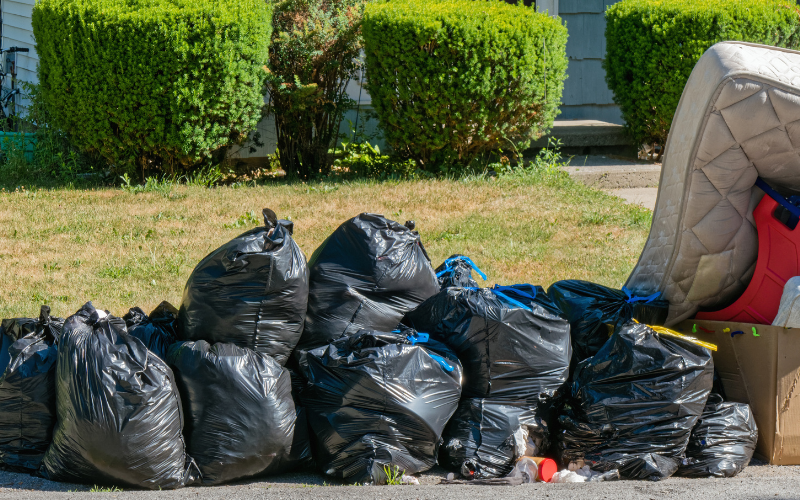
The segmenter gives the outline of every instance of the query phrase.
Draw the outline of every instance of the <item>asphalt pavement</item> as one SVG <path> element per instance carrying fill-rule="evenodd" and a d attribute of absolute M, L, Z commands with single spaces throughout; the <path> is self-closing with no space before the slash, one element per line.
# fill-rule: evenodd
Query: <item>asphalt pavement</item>
<path fill-rule="evenodd" d="M 22 474 L 0 472 L 0 499 L 31 500 L 52 500 L 72 498 L 106 498 L 138 500 L 158 499 L 179 500 L 229 499 L 240 500 L 262 499 L 301 500 L 334 499 L 361 500 L 527 500 L 534 498 L 552 500 L 653 500 L 666 498 L 683 500 L 738 499 L 800 499 L 800 466 L 775 466 L 753 464 L 736 477 L 728 479 L 694 479 L 672 478 L 659 482 L 637 481 L 622 481 L 603 483 L 557 484 L 538 483 L 533 485 L 505 486 L 438 485 L 445 472 L 439 468 L 420 476 L 420 486 L 352 486 L 330 485 L 323 476 L 312 474 L 288 474 L 216 487 L 192 487 L 171 491 L 147 491 L 128 489 L 120 491 L 89 493 L 91 486 L 56 483 Z"/>

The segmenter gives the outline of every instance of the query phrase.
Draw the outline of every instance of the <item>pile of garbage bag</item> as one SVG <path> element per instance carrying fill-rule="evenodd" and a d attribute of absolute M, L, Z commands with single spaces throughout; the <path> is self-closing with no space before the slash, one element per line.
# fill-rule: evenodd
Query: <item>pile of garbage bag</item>
<path fill-rule="evenodd" d="M 669 477 L 675 473 L 683 460 L 692 430 L 702 413 L 712 387 L 713 377 L 713 362 L 709 349 L 679 335 L 656 331 L 647 325 L 630 322 L 615 333 L 595 355 L 578 364 L 573 377 L 570 398 L 560 416 L 557 449 L 563 464 L 589 465 L 594 471 L 618 470 L 622 478 L 659 480 Z"/>
<path fill-rule="evenodd" d="M 89 302 L 65 321 L 59 342 L 56 366 L 56 423 L 52 443 L 45 454 L 40 471 L 46 479 L 65 482 L 114 485 L 150 489 L 173 489 L 194 483 L 199 476 L 196 466 L 187 454 L 184 446 L 181 401 L 172 371 L 163 360 L 152 354 L 139 339 L 129 335 L 124 320 L 97 309 Z"/>
<path fill-rule="evenodd" d="M 396 466 L 408 475 L 429 470 L 436 462 L 436 454 L 444 427 L 456 409 L 461 392 L 462 368 L 456 356 L 440 343 L 428 348 L 428 338 L 409 330 L 386 332 L 361 330 L 350 336 L 344 336 L 326 346 L 308 351 L 300 357 L 300 366 L 307 383 L 300 393 L 300 399 L 307 412 L 310 427 L 316 438 L 315 458 L 318 466 L 325 474 L 347 482 L 363 484 L 383 484 Z"/>
<path fill-rule="evenodd" d="M 228 342 L 270 355 L 283 366 L 300 338 L 306 314 L 308 299 L 308 270 L 304 254 L 292 238 L 293 222 L 279 219 L 271 209 L 263 209 L 265 225 L 246 232 L 217 249 L 203 259 L 194 269 L 185 287 L 179 314 L 179 332 L 181 340 L 205 340 L 211 343 Z"/>
<path fill-rule="evenodd" d="M 758 429 L 749 405 L 735 402 L 724 402 L 720 395 L 712 393 L 709 397 L 702 415 L 692 431 L 686 452 L 686 456 L 675 475 L 686 477 L 733 477 L 744 469 L 749 463 L 754 453 L 758 436 Z"/>
<path fill-rule="evenodd" d="M 571 356 L 569 323 L 558 315 L 558 310 L 541 288 L 528 285 L 516 285 L 507 287 L 481 288 L 446 288 L 407 314 L 403 321 L 406 325 L 429 334 L 453 349 L 464 367 L 463 399 L 445 431 L 440 460 L 445 467 L 468 477 L 487 478 L 503 476 L 510 472 L 516 459 L 525 456 L 538 456 L 546 451 L 550 440 L 547 421 L 552 417 L 553 396 L 567 381 Z"/>
<path fill-rule="evenodd" d="M 306 457 L 293 455 L 297 416 L 292 394 L 290 374 L 268 355 L 227 343 L 210 344 L 203 340 L 195 342 L 178 342 L 170 347 L 167 359 L 174 372 L 184 405 L 186 449 L 201 471 L 203 485 L 212 485 L 249 477 L 288 470 L 295 462 Z M 308 441 L 305 427 L 299 430 Z M 308 447 L 300 444 L 300 452 Z"/>
<path fill-rule="evenodd" d="M 455 253 L 434 271 L 412 221 L 402 224 L 365 212 L 341 224 L 307 261 L 293 238 L 293 224 L 264 208 L 264 225 L 240 235 L 205 257 L 189 276 L 179 310 L 164 301 L 149 314 L 134 306 L 121 319 L 88 303 L 65 321 L 43 306 L 39 317 L 2 320 L 0 330 L 0 468 L 38 473 L 51 480 L 150 489 L 173 489 L 188 485 L 212 485 L 313 467 L 339 481 L 364 484 L 390 484 L 439 464 L 453 472 L 444 483 L 511 484 L 534 481 L 589 482 L 623 479 L 663 479 L 674 474 L 690 477 L 732 477 L 748 465 L 759 435 L 749 406 L 712 393 L 714 369 L 709 345 L 663 328 L 668 304 L 657 298 L 577 280 L 555 282 L 548 290 L 528 284 L 479 288 L 475 277 L 487 278 L 469 257 Z M 565 469 L 556 473 L 555 456 Z"/>
<path fill-rule="evenodd" d="M 55 365 L 60 334 L 64 320 L 50 316 L 50 308 L 46 305 L 41 307 L 40 318 L 19 318 L 3 320 L 0 326 L 0 336 L 9 344 L 3 352 L 9 356 L 0 379 L 0 467 L 22 472 L 36 472 L 52 439 L 52 432 L 56 421 L 55 400 Z"/>
<path fill-rule="evenodd" d="M 363 329 L 390 331 L 394 329 L 405 313 L 439 291 L 439 283 L 412 220 L 403 225 L 376 214 L 362 213 L 339 226 L 322 244 L 309 259 L 310 279 L 306 322 L 298 348 L 304 350 L 324 346 L 346 333 L 351 334 Z"/>

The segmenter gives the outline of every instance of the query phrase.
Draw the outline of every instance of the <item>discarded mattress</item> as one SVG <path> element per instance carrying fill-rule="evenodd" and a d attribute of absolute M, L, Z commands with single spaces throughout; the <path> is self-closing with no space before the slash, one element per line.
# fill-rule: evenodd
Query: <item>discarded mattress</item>
<path fill-rule="evenodd" d="M 740 42 L 721 42 L 708 49 L 696 65 L 682 95 L 669 135 L 651 232 L 639 260 L 625 285 L 641 294 L 660 292 L 670 303 L 668 326 L 691 317 L 700 309 L 715 310 L 729 305 L 742 294 L 754 273 L 758 247 L 758 240 L 752 212 L 764 193 L 754 185 L 758 176 L 784 195 L 800 193 L 800 151 L 793 146 L 800 143 L 800 52 Z"/>

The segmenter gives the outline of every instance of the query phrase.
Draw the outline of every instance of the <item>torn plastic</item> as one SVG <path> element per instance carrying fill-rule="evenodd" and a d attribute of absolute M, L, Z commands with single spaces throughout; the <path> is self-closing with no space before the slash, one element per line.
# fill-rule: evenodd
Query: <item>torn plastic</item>
<path fill-rule="evenodd" d="M 594 470 L 603 471 L 618 469 L 623 478 L 661 480 L 674 474 L 683 458 L 692 429 L 702 412 L 713 384 L 713 364 L 710 350 L 682 337 L 657 333 L 644 324 L 629 323 L 616 332 L 596 355 L 580 363 L 575 370 L 571 391 L 571 399 L 565 406 L 559 420 L 561 431 L 558 435 L 557 450 L 563 464 L 582 460 Z"/>
<path fill-rule="evenodd" d="M 460 403 L 458 408 L 445 429 L 443 436 L 443 444 L 439 452 L 439 463 L 445 468 L 459 473 L 464 477 L 470 479 L 504 477 L 510 473 L 516 460 L 524 456 L 535 456 L 543 454 L 549 446 L 549 430 L 542 412 L 536 403 L 491 400 L 483 398 L 465 398 Z"/>
<path fill-rule="evenodd" d="M 265 225 L 246 232 L 210 253 L 196 266 L 187 282 L 179 315 L 179 334 L 181 340 L 205 340 L 211 343 L 228 342 L 273 356 L 283 366 L 299 339 L 303 328 L 308 298 L 308 270 L 305 257 L 292 237 L 293 223 L 286 220 L 278 220 L 273 210 L 263 209 Z"/>
<path fill-rule="evenodd" d="M 667 317 L 669 305 L 667 301 L 658 299 L 659 294 L 642 297 L 627 289 L 617 290 L 593 283 L 579 280 L 565 280 L 551 284 L 547 293 L 571 324 L 572 347 L 575 361 L 573 365 L 596 354 L 608 340 L 612 333 L 633 319 L 649 325 L 663 325 Z"/>
<path fill-rule="evenodd" d="M 66 482 L 111 485 L 152 489 L 175 489 L 194 482 L 199 474 L 194 463 L 186 453 L 182 434 L 183 422 L 180 397 L 171 370 L 166 363 L 149 351 L 140 340 L 127 334 L 124 321 L 97 309 L 89 302 L 65 322 L 59 343 L 56 373 L 56 398 L 57 420 L 52 443 L 45 455 L 40 472 L 47 479 Z"/>
<path fill-rule="evenodd" d="M 408 313 L 403 320 L 404 324 L 445 343 L 456 353 L 464 367 L 464 397 L 504 399 L 513 401 L 528 400 L 536 402 L 542 397 L 550 397 L 566 382 L 571 356 L 569 323 L 553 312 L 557 310 L 540 288 L 529 285 L 499 286 L 492 288 L 446 288 Z"/>
<path fill-rule="evenodd" d="M 0 378 L 0 467 L 16 471 L 32 473 L 38 469 L 45 453 L 52 440 L 52 432 L 56 421 L 55 394 L 55 364 L 57 356 L 57 344 L 64 320 L 50 316 L 50 308 L 46 305 L 41 307 L 40 318 L 20 318 L 3 320 L 0 330 L 0 336 L 9 339 L 9 362 Z"/>
<path fill-rule="evenodd" d="M 487 277 L 470 258 L 460 254 L 454 254 L 445 260 L 440 266 L 435 269 L 436 274 L 439 284 L 442 289 L 450 287 L 478 287 L 477 281 L 473 278 L 472 273 L 473 269 L 484 281 Z"/>
<path fill-rule="evenodd" d="M 621 479 L 619 471 L 615 469 L 605 472 L 601 472 L 593 471 L 588 465 L 576 470 L 563 470 L 554 474 L 551 481 L 553 483 L 579 483 L 586 482 L 615 481 Z"/>
<path fill-rule="evenodd" d="M 140 339 L 149 350 L 164 360 L 169 346 L 178 340 L 177 329 L 178 310 L 168 302 L 164 301 L 152 311 L 148 317 L 140 307 L 131 308 L 128 313 L 123 316 L 129 334 Z"/>
<path fill-rule="evenodd" d="M 281 472 L 292 466 L 292 450 L 296 421 L 296 409 L 292 398 L 290 374 L 268 355 L 227 343 L 210 344 L 202 340 L 195 342 L 179 342 L 170 347 L 167 359 L 174 372 L 182 397 L 186 419 L 185 432 L 187 451 L 201 470 L 203 485 L 214 485 L 245 478 Z"/>
<path fill-rule="evenodd" d="M 386 471 L 396 468 L 408 475 L 429 470 L 436 462 L 436 454 L 444 427 L 456 409 L 461 392 L 462 368 L 456 357 L 439 344 L 437 353 L 427 348 L 424 336 L 416 337 L 413 332 L 391 333 L 362 330 L 350 337 L 343 337 L 326 346 L 299 355 L 300 366 L 308 383 L 299 395 L 308 415 L 310 427 L 316 436 L 316 463 L 323 473 L 350 483 L 382 484 L 386 482 Z"/>
<path fill-rule="evenodd" d="M 686 452 L 686 457 L 675 475 L 686 477 L 734 477 L 748 465 L 754 453 L 758 436 L 757 426 L 750 406 L 744 403 L 726 402 L 718 394 L 711 394 L 702 415 L 692 431 L 691 436 Z"/>
<path fill-rule="evenodd" d="M 339 226 L 314 253 L 309 261 L 310 279 L 308 310 L 305 327 L 298 348 L 304 350 L 323 346 L 345 334 L 350 334 L 362 329 L 381 331 L 392 331 L 402 318 L 403 314 L 439 291 L 438 281 L 417 232 L 408 227 L 375 214 L 363 213 Z"/>

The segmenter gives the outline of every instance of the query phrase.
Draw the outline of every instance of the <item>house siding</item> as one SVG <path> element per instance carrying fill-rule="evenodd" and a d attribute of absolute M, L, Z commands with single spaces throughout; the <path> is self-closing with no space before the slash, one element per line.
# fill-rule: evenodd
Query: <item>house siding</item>
<path fill-rule="evenodd" d="M 31 22 L 31 18 L 34 0 L 0 0 L 0 10 L 2 14 L 2 48 L 8 48 L 14 46 L 29 48 L 29 53 L 16 53 L 17 78 L 22 81 L 34 83 L 38 83 L 37 72 L 38 57 L 35 51 L 35 44 Z"/>
<path fill-rule="evenodd" d="M 602 67 L 606 51 L 604 11 L 609 6 L 620 0 L 558 0 L 558 14 L 566 23 L 569 34 L 567 49 L 569 63 L 562 102 L 560 119 L 595 119 L 615 123 L 623 123 L 619 108 L 613 101 L 613 95 L 605 81 L 605 72 Z"/>

